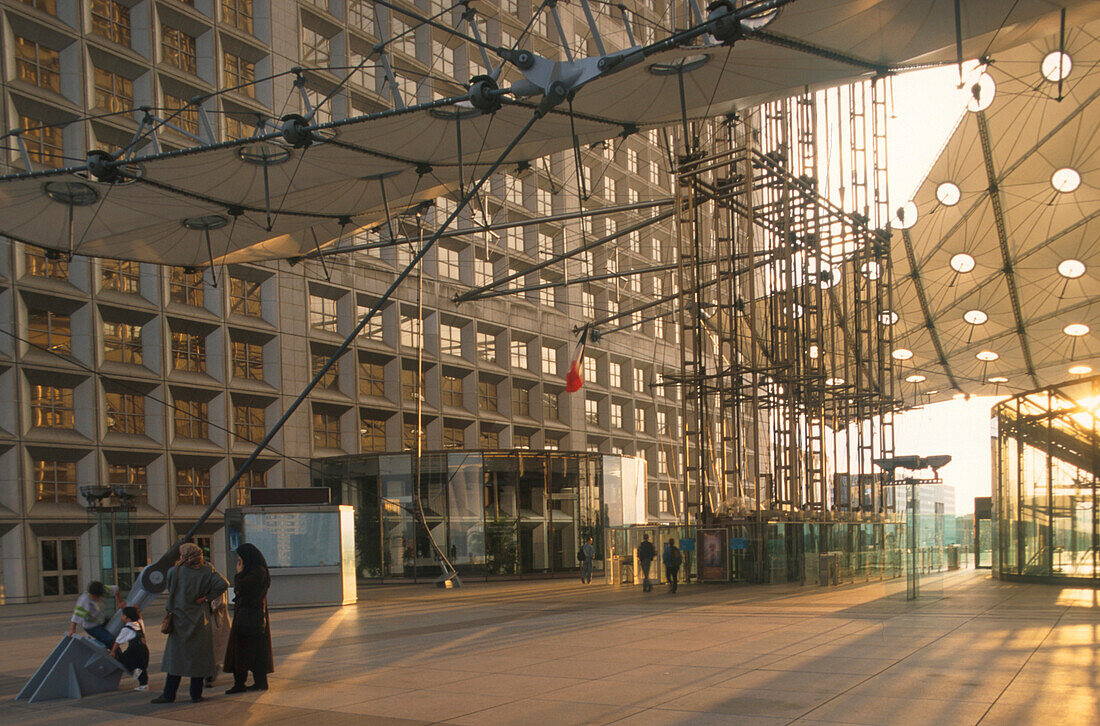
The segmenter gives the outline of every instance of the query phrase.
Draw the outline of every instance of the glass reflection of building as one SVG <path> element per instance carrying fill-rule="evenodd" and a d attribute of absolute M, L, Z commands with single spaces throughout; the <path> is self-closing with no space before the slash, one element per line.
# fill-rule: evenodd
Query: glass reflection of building
<path fill-rule="evenodd" d="M 1100 376 L 1016 396 L 994 407 L 996 473 L 993 496 L 994 537 L 994 572 L 996 576 L 1097 581 L 1100 577 L 1100 529 L 1097 522 L 1098 472 L 1100 468 L 1100 433 L 1096 419 L 1100 410 Z"/>
<path fill-rule="evenodd" d="M 332 489 L 334 501 L 356 507 L 356 556 L 359 577 L 370 579 L 403 578 L 434 578 L 441 573 L 435 547 L 443 552 L 461 575 L 469 577 L 517 576 L 568 571 L 578 568 L 576 550 L 591 535 L 601 561 L 604 527 L 623 525 L 621 510 L 614 511 L 623 491 L 644 489 L 645 467 L 622 466 L 626 457 L 594 453 L 515 451 L 448 451 L 423 453 L 417 478 L 415 457 L 411 452 L 326 458 L 314 461 L 314 484 Z M 604 496 L 609 486 L 615 493 Z"/>

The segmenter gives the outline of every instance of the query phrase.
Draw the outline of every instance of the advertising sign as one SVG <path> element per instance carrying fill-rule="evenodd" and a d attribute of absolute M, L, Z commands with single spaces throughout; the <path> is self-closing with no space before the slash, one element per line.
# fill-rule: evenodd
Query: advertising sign
<path fill-rule="evenodd" d="M 700 546 L 699 562 L 700 581 L 729 581 L 729 567 L 727 537 L 728 533 L 723 529 L 716 529 L 712 530 L 698 530 L 698 538 Z"/>

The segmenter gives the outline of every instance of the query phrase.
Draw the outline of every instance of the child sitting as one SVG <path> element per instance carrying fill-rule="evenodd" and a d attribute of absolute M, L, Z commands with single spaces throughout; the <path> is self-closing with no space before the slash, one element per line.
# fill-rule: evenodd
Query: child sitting
<path fill-rule="evenodd" d="M 110 651 L 110 655 L 117 658 L 137 680 L 139 685 L 133 690 L 144 691 L 148 688 L 148 676 L 147 672 L 150 655 L 146 641 L 144 625 L 139 610 L 132 606 L 122 608 L 122 616 L 123 626 L 116 637 Z M 119 650 L 124 646 L 125 650 Z"/>
<path fill-rule="evenodd" d="M 113 635 L 103 626 L 113 612 L 104 612 L 102 605 L 103 598 L 109 593 L 114 595 L 117 607 L 122 607 L 124 603 L 117 587 L 109 588 L 99 581 L 94 581 L 88 584 L 87 591 L 78 598 L 71 620 L 68 635 L 72 637 L 75 633 L 77 625 L 81 625 L 87 633 L 105 646 L 110 647 L 113 641 Z"/>

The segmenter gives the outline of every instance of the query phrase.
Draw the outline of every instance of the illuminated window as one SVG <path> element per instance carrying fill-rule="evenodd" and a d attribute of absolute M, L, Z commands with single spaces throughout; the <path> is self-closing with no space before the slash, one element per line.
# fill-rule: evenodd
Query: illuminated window
<path fill-rule="evenodd" d="M 144 397 L 137 393 L 130 393 L 105 391 L 107 430 L 112 432 L 135 435 L 141 435 L 145 434 Z"/>
<path fill-rule="evenodd" d="M 302 62 L 315 67 L 327 67 L 330 63 L 330 40 L 322 34 L 307 27 L 302 27 Z"/>
<path fill-rule="evenodd" d="M 385 419 L 376 418 L 367 414 L 362 414 L 360 421 L 360 431 L 361 449 L 365 452 L 382 452 L 386 450 L 386 434 L 385 427 L 386 423 Z"/>
<path fill-rule="evenodd" d="M 586 318 L 595 318 L 595 295 L 586 291 L 581 291 L 582 311 L 582 315 Z"/>
<path fill-rule="evenodd" d="M 209 469 L 192 466 L 188 467 L 176 467 L 176 503 L 205 506 L 209 504 L 210 498 L 210 489 L 211 473 Z"/>
<path fill-rule="evenodd" d="M 416 423 L 406 421 L 403 426 L 402 441 L 403 448 L 406 450 L 416 450 L 418 446 L 418 432 L 419 434 L 419 444 L 422 449 L 426 440 L 426 434 L 423 428 L 418 428 Z"/>
<path fill-rule="evenodd" d="M 32 161 L 43 166 L 54 168 L 60 168 L 64 165 L 63 148 L 63 137 L 62 128 L 55 126 L 47 126 L 37 119 L 23 115 L 20 118 L 21 129 L 24 129 L 21 135 L 29 156 Z"/>
<path fill-rule="evenodd" d="M 638 407 L 634 407 L 634 429 L 635 433 L 645 433 L 646 429 L 646 414 L 645 409 Z"/>
<path fill-rule="evenodd" d="M 622 387 L 622 366 L 618 363 L 612 361 L 609 365 L 609 385 L 613 387 Z"/>
<path fill-rule="evenodd" d="M 536 189 L 536 212 L 540 215 L 550 215 L 553 213 L 552 204 L 552 196 L 549 190 L 540 187 Z"/>
<path fill-rule="evenodd" d="M 461 327 L 447 324 L 440 324 L 440 353 L 455 356 L 461 356 L 462 352 Z"/>
<path fill-rule="evenodd" d="M 126 487 L 137 502 L 147 502 L 148 485 L 147 480 L 147 468 L 143 465 L 120 463 L 108 463 L 108 483 L 114 487 Z"/>
<path fill-rule="evenodd" d="M 178 304 L 196 307 L 202 307 L 204 300 L 204 291 L 203 274 L 199 271 L 189 271 L 185 268 L 173 267 L 170 272 L 169 287 L 169 293 L 170 301 Z"/>
<path fill-rule="evenodd" d="M 442 438 L 443 448 L 461 448 L 465 445 L 464 436 L 464 427 L 444 425 L 442 433 Z"/>
<path fill-rule="evenodd" d="M 75 503 L 77 499 L 76 470 L 76 462 L 34 459 L 32 466 L 35 489 L 36 502 L 65 503 Z"/>
<path fill-rule="evenodd" d="M 586 398 L 585 401 L 585 418 L 586 422 L 597 426 L 600 424 L 599 415 L 599 408 L 597 400 Z"/>
<path fill-rule="evenodd" d="M 642 393 L 646 391 L 645 374 L 645 370 L 636 367 L 633 371 L 634 390 L 638 393 Z"/>
<path fill-rule="evenodd" d="M 339 378 L 339 361 L 336 362 L 326 370 L 319 380 L 318 385 L 324 389 L 337 389 Z M 316 376 L 324 367 L 330 358 L 330 354 L 323 352 L 321 353 L 311 352 L 311 375 Z"/>
<path fill-rule="evenodd" d="M 15 36 L 16 77 L 20 80 L 60 94 L 60 65 L 58 52 L 20 36 Z"/>
<path fill-rule="evenodd" d="M 262 316 L 262 282 L 231 276 L 229 288 L 230 313 L 250 317 L 258 318 Z"/>
<path fill-rule="evenodd" d="M 372 0 L 349 0 L 347 7 L 347 17 L 349 25 L 360 29 L 372 35 L 376 34 L 376 29 L 374 19 L 374 8 Z"/>
<path fill-rule="evenodd" d="M 558 371 L 557 348 L 549 346 L 542 346 L 542 373 L 552 375 L 557 375 Z"/>
<path fill-rule="evenodd" d="M 161 43 L 162 61 L 188 73 L 195 74 L 197 67 L 196 39 L 180 30 L 167 25 L 161 24 Z"/>
<path fill-rule="evenodd" d="M 335 333 L 337 332 L 337 299 L 311 294 L 309 299 L 310 307 L 310 325 L 313 329 Z"/>
<path fill-rule="evenodd" d="M 403 368 L 401 372 L 401 376 L 402 398 L 407 401 L 414 402 L 420 399 L 424 386 L 424 377 L 422 373 L 419 377 L 415 369 Z"/>
<path fill-rule="evenodd" d="M 667 413 L 659 410 L 656 415 L 657 417 L 657 432 L 660 434 L 668 434 L 667 419 Z"/>
<path fill-rule="evenodd" d="M 623 428 L 623 406 L 620 404 L 612 403 L 610 407 L 610 420 L 612 428 Z"/>
<path fill-rule="evenodd" d="M 380 342 L 384 342 L 384 334 L 382 316 L 381 311 L 375 313 L 362 330 L 360 337 Z M 369 306 L 357 305 L 357 320 L 360 320 L 370 312 L 371 308 Z"/>
<path fill-rule="evenodd" d="M 91 0 L 92 32 L 115 43 L 129 47 L 131 43 L 130 12 L 129 8 L 113 0 Z"/>
<path fill-rule="evenodd" d="M 256 469 L 253 465 L 246 469 L 242 474 L 235 487 L 234 492 L 235 502 L 237 506 L 247 506 L 251 504 L 251 498 L 252 490 L 267 488 L 267 472 Z"/>
<path fill-rule="evenodd" d="M 199 439 L 208 439 L 208 407 L 207 402 L 194 399 L 176 398 L 174 405 L 174 420 L 176 436 L 184 438 Z"/>
<path fill-rule="evenodd" d="M 496 362 L 496 336 L 490 333 L 479 331 L 477 333 L 477 356 L 479 360 L 490 362 Z"/>
<path fill-rule="evenodd" d="M 498 411 L 498 399 L 497 384 L 490 381 L 478 381 L 478 406 L 480 410 L 490 411 L 494 412 Z"/>
<path fill-rule="evenodd" d="M 583 357 L 583 376 L 584 380 L 593 383 L 595 383 L 597 379 L 597 365 L 595 359 L 587 356 Z"/>
<path fill-rule="evenodd" d="M 463 381 L 461 377 L 448 375 L 443 375 L 441 382 L 441 396 L 443 405 L 455 407 L 463 407 Z"/>
<path fill-rule="evenodd" d="M 315 449 L 341 449 L 340 416 L 335 413 L 313 411 L 313 443 Z"/>
<path fill-rule="evenodd" d="M 129 79 L 109 71 L 96 67 L 94 67 L 94 107 L 114 112 L 119 112 L 131 109 L 133 105 L 133 81 Z"/>
<path fill-rule="evenodd" d="M 237 340 L 232 340 L 232 349 L 233 377 L 259 381 L 263 381 L 263 344 Z"/>
<path fill-rule="evenodd" d="M 488 285 L 493 280 L 493 264 L 489 261 L 479 257 L 474 260 L 475 265 L 474 269 L 475 273 L 475 285 L 480 286 Z"/>
<path fill-rule="evenodd" d="M 519 340 L 512 340 L 510 343 L 510 364 L 512 367 L 528 369 L 528 342 Z"/>
<path fill-rule="evenodd" d="M 409 23 L 403 18 L 394 14 L 391 18 L 391 32 L 389 50 L 399 52 L 414 59 L 417 57 L 415 31 Z"/>
<path fill-rule="evenodd" d="M 69 316 L 46 310 L 28 309 L 27 314 L 28 325 L 27 332 L 28 341 L 33 347 L 51 352 L 67 354 L 71 353 L 71 325 Z"/>
<path fill-rule="evenodd" d="M 239 29 L 249 33 L 253 32 L 253 0 L 222 0 L 222 21 L 227 23 Z"/>
<path fill-rule="evenodd" d="M 21 2 L 42 12 L 52 15 L 56 15 L 56 0 L 21 0 Z"/>
<path fill-rule="evenodd" d="M 512 416 L 530 416 L 530 390 L 522 386 L 512 386 Z"/>
<path fill-rule="evenodd" d="M 172 341 L 172 367 L 176 370 L 195 372 L 206 372 L 206 359 L 205 338 L 200 334 L 173 331 L 171 335 Z"/>
<path fill-rule="evenodd" d="M 360 395 L 364 396 L 385 397 L 384 384 L 384 367 L 382 364 L 368 361 L 359 361 L 359 387 Z"/>
<path fill-rule="evenodd" d="M 460 275 L 459 252 L 455 250 L 444 247 L 438 247 L 438 274 L 442 277 L 459 280 Z"/>
<path fill-rule="evenodd" d="M 101 264 L 101 289 L 130 294 L 140 294 L 140 264 L 133 261 L 103 260 Z"/>
<path fill-rule="evenodd" d="M 223 55 L 224 78 L 223 82 L 226 87 L 249 97 L 255 97 L 255 64 L 227 51 Z"/>
<path fill-rule="evenodd" d="M 265 422 L 265 411 L 263 407 L 244 404 L 233 404 L 234 435 L 241 441 L 247 443 L 255 443 L 261 441 L 266 433 Z"/>
<path fill-rule="evenodd" d="M 35 384 L 30 386 L 30 407 L 33 426 L 43 428 L 59 428 L 70 429 L 74 428 L 74 415 L 73 388 Z"/>

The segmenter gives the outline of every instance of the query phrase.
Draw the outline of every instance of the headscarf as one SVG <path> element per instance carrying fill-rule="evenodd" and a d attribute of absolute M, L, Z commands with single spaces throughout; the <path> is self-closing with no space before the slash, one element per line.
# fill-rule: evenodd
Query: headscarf
<path fill-rule="evenodd" d="M 268 569 L 266 561 L 260 550 L 254 545 L 250 543 L 243 543 L 237 547 L 236 552 L 242 562 L 242 574 L 247 573 L 258 568 Z"/>
<path fill-rule="evenodd" d="M 179 550 L 180 560 L 179 564 L 193 569 L 198 569 L 204 565 L 204 558 L 201 548 L 196 544 L 188 542 L 181 545 Z"/>

